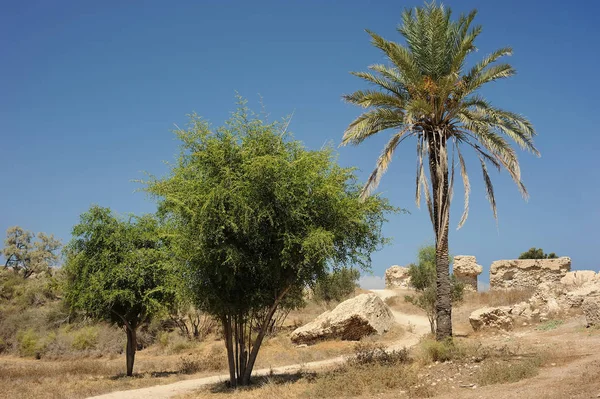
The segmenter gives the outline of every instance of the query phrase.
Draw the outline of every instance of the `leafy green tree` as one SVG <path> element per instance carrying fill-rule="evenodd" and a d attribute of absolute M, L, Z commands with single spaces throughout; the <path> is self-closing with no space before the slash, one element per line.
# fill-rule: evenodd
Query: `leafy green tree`
<path fill-rule="evenodd" d="M 244 101 L 225 125 L 213 131 L 207 122 L 193 115 L 187 128 L 174 132 L 181 141 L 181 152 L 169 175 L 164 179 L 150 178 L 146 189 L 160 199 L 159 209 L 174 225 L 173 241 L 198 308 L 216 316 L 222 323 L 228 359 L 231 386 L 248 385 L 259 349 L 278 309 L 294 307 L 304 287 L 311 284 L 330 267 L 337 268 L 355 264 L 364 268 L 370 267 L 370 254 L 386 242 L 380 233 L 385 213 L 394 209 L 383 199 L 377 196 L 361 202 L 353 169 L 337 166 L 331 147 L 315 151 L 306 150 L 300 142 L 292 140 L 282 124 L 264 122 L 246 108 Z"/>
<path fill-rule="evenodd" d="M 527 251 L 522 253 L 519 257 L 519 259 L 553 259 L 557 258 L 557 255 L 553 252 L 549 254 L 544 253 L 543 249 L 542 248 L 538 248 L 532 247 Z"/>
<path fill-rule="evenodd" d="M 358 281 L 360 277 L 360 272 L 358 269 L 350 268 L 343 268 L 326 274 L 318 279 L 314 288 L 314 298 L 318 301 L 323 301 L 328 303 L 332 301 L 340 301 L 348 297 L 353 294 L 358 286 Z"/>
<path fill-rule="evenodd" d="M 28 278 L 33 274 L 48 272 L 52 266 L 57 266 L 59 259 L 59 250 L 61 246 L 61 242 L 52 235 L 49 236 L 42 232 L 37 234 L 37 239 L 34 240 L 34 234 L 18 226 L 14 226 L 7 229 L 6 236 L 2 253 L 5 259 L 5 268 L 11 268 L 16 273 L 20 275 L 24 278 Z"/>
<path fill-rule="evenodd" d="M 166 243 L 159 233 L 159 224 L 152 215 L 122 219 L 114 215 L 109 208 L 94 206 L 81 216 L 79 224 L 75 225 L 72 232 L 73 238 L 65 248 L 67 283 L 65 298 L 73 310 L 80 310 L 93 319 L 109 321 L 123 328 L 127 336 L 126 359 L 127 375 L 132 376 L 137 344 L 136 334 L 138 327 L 169 307 L 175 299 L 175 285 L 170 252 Z"/>
<path fill-rule="evenodd" d="M 450 9 L 432 2 L 422 7 L 404 11 L 399 32 L 405 40 L 404 44 L 389 41 L 368 30 L 373 45 L 382 51 L 388 63 L 369 66 L 371 72 L 357 72 L 353 74 L 376 86 L 374 90 L 360 90 L 343 97 L 348 102 L 368 109 L 350 124 L 344 133 L 342 145 L 358 145 L 369 137 L 388 129 L 394 130 L 362 192 L 364 198 L 376 187 L 392 159 L 397 146 L 407 138 L 415 138 L 417 152 L 416 201 L 418 206 L 424 196 L 435 233 L 437 281 L 436 299 L 437 339 L 441 340 L 452 336 L 451 306 L 451 287 L 448 258 L 448 236 L 451 196 L 454 180 L 455 165 L 459 165 L 465 192 L 465 208 L 458 227 L 462 226 L 468 215 L 470 184 L 462 152 L 464 148 L 471 148 L 480 161 L 488 199 L 496 218 L 496 204 L 492 183 L 488 173 L 488 166 L 507 170 L 525 198 L 527 193 L 523 183 L 517 156 L 508 139 L 535 154 L 539 154 L 533 143 L 535 131 L 530 122 L 521 115 L 495 107 L 478 93 L 486 84 L 515 75 L 512 65 L 495 62 L 513 51 L 508 47 L 500 48 L 467 69 L 467 57 L 476 50 L 475 41 L 483 29 L 472 25 L 476 11 L 452 20 Z"/>
<path fill-rule="evenodd" d="M 405 300 L 421 308 L 426 312 L 430 325 L 432 334 L 435 334 L 436 328 L 436 250 L 435 245 L 431 245 L 420 248 L 418 254 L 418 260 L 417 264 L 411 264 L 408 271 L 411 286 L 418 292 L 414 295 L 406 295 Z M 456 279 L 454 275 L 450 275 L 451 287 L 451 297 L 452 303 L 460 302 L 463 298 L 464 285 Z M 453 262 L 450 256 L 449 263 Z"/>

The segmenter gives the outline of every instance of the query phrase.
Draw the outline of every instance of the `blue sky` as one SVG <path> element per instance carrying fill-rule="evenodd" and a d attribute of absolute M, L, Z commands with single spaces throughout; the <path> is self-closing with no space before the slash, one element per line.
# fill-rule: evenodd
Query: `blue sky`
<path fill-rule="evenodd" d="M 4 58 L 0 64 L 0 178 L 3 188 L 0 198 L 0 231 L 17 224 L 31 230 L 52 233 L 66 241 L 80 214 L 94 203 L 110 207 L 120 213 L 151 213 L 156 207 L 131 180 L 143 177 L 142 171 L 164 174 L 163 160 L 173 160 L 178 145 L 169 130 L 186 121 L 186 114 L 194 111 L 219 125 L 233 108 L 236 90 L 259 109 L 259 93 L 274 120 L 294 112 L 291 131 L 311 149 L 328 142 L 339 143 L 345 127 L 361 110 L 342 102 L 341 95 L 367 86 L 348 73 L 382 61 L 382 55 L 370 45 L 365 29 L 371 29 L 389 39 L 401 40 L 395 29 L 404 8 L 423 4 L 417 1 L 195 1 L 161 2 L 1 1 L 0 44 Z M 600 29 L 596 17 L 600 9 L 596 2 L 511 1 L 499 2 L 447 1 L 456 14 L 478 7 L 477 23 L 484 25 L 475 59 L 503 46 L 511 45 L 515 53 L 509 60 L 518 71 L 517 77 L 493 84 L 482 93 L 496 105 L 527 115 L 536 127 L 541 158 L 520 152 L 523 174 L 532 198 L 525 203 L 506 173 L 493 173 L 499 211 L 498 225 L 494 220 L 484 194 L 480 171 L 472 158 L 467 159 L 472 185 L 471 217 L 460 231 L 450 230 L 451 253 L 475 255 L 484 268 L 484 281 L 492 260 L 513 258 L 534 245 L 572 258 L 574 269 L 600 269 L 596 246 L 600 241 L 599 176 L 600 137 L 595 117 L 600 110 L 598 68 L 600 61 Z M 394 243 L 373 256 L 373 273 L 380 276 L 392 264 L 406 265 L 413 260 L 418 247 L 434 240 L 426 209 L 417 210 L 414 202 L 415 142 L 403 143 L 379 189 L 396 204 L 412 213 L 391 217 L 384 230 Z M 384 133 L 359 147 L 339 149 L 340 163 L 359 167 L 365 180 L 389 134 Z M 462 196 L 460 184 L 455 190 L 452 224 L 456 227 L 461 211 Z"/>

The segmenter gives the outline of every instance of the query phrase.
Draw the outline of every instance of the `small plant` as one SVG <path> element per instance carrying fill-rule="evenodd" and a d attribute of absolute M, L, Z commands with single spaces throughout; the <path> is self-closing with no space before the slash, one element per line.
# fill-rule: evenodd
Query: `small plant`
<path fill-rule="evenodd" d="M 357 364 L 361 365 L 374 364 L 386 365 L 395 364 L 408 363 L 410 360 L 408 349 L 404 348 L 400 350 L 387 351 L 385 347 L 381 344 L 368 343 L 358 342 L 354 348 L 355 356 L 350 361 L 351 364 Z"/>
<path fill-rule="evenodd" d="M 548 331 L 553 330 L 557 328 L 564 323 L 562 320 L 552 319 L 542 324 L 537 327 L 537 330 L 544 331 Z"/>
<path fill-rule="evenodd" d="M 17 338 L 19 354 L 22 356 L 32 357 L 31 356 L 39 357 L 40 355 L 39 338 L 33 329 L 29 329 L 27 330 L 18 332 L 16 338 Z"/>
<path fill-rule="evenodd" d="M 478 383 L 480 385 L 487 385 L 509 383 L 518 381 L 536 376 L 541 365 L 541 358 L 537 356 L 513 362 L 501 361 L 488 362 L 483 365 L 477 377 Z"/>
<path fill-rule="evenodd" d="M 76 332 L 73 340 L 72 345 L 73 349 L 77 350 L 82 351 L 95 348 L 98 340 L 98 328 L 89 326 L 91 327 L 85 327 Z"/>
<path fill-rule="evenodd" d="M 196 356 L 190 354 L 186 356 L 181 356 L 179 364 L 179 369 L 180 373 L 185 374 L 193 374 L 197 373 L 202 370 L 202 365 L 200 359 Z"/>
<path fill-rule="evenodd" d="M 465 358 L 469 349 L 450 339 L 442 341 L 438 341 L 431 339 L 424 339 L 420 344 L 422 352 L 425 358 L 425 360 L 433 362 L 442 362 Z M 477 350 L 473 351 L 477 353 Z"/>

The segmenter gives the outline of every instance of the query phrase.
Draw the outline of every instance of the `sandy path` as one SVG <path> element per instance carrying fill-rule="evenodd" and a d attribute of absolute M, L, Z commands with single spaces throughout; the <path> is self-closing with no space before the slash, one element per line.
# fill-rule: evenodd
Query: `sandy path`
<path fill-rule="evenodd" d="M 228 380 L 229 376 L 224 374 L 204 378 L 180 381 L 174 383 L 124 391 L 118 391 L 93 397 L 88 399 L 163 399 L 172 397 L 194 391 L 207 385 L 218 383 Z M 388 347 L 392 350 L 415 345 L 421 336 L 429 332 L 430 328 L 429 323 L 426 317 L 418 315 L 409 315 L 391 310 L 397 322 L 406 330 L 406 334 L 399 340 L 391 343 Z M 296 372 L 300 370 L 314 370 L 344 362 L 346 359 L 345 355 L 334 358 L 301 364 L 297 364 L 267 369 L 261 369 L 253 371 L 253 376 L 257 376 L 266 375 L 270 373 L 279 374 Z M 397 293 L 391 290 L 371 290 L 383 299 L 397 295 Z"/>

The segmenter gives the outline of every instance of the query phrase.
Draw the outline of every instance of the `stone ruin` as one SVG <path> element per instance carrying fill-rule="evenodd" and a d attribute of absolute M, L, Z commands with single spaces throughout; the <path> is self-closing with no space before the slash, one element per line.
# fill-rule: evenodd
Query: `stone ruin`
<path fill-rule="evenodd" d="M 482 273 L 483 269 L 481 265 L 477 265 L 476 256 L 458 255 L 454 257 L 453 266 L 453 272 L 457 279 L 464 284 L 465 288 L 470 290 L 477 291 L 478 287 L 478 275 Z"/>
<path fill-rule="evenodd" d="M 386 289 L 394 289 L 401 288 L 406 289 L 410 288 L 410 277 L 408 273 L 408 268 L 396 265 L 394 265 L 386 270 L 385 275 L 385 285 Z"/>
<path fill-rule="evenodd" d="M 537 259 L 515 260 L 500 260 L 493 262 L 490 268 L 490 289 L 521 289 L 536 288 L 540 283 L 558 284 L 570 272 L 571 264 L 571 260 L 568 256 L 554 259 Z"/>

